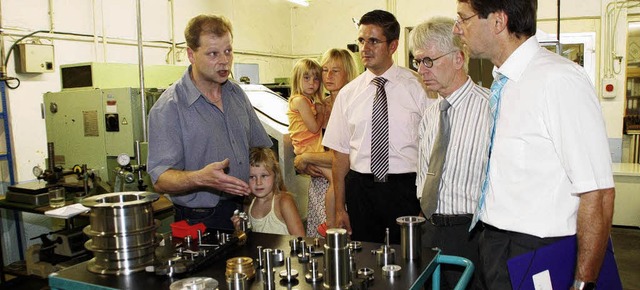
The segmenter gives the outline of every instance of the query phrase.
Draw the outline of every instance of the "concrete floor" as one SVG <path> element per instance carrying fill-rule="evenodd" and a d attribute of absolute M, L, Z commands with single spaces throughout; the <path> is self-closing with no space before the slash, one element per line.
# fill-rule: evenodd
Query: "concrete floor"
<path fill-rule="evenodd" d="M 640 290 L 640 228 L 618 227 L 612 228 L 612 239 L 614 247 L 615 255 L 624 290 Z M 47 279 L 37 279 L 21 277 L 14 280 L 10 281 L 4 285 L 0 285 L 0 290 L 8 289 L 37 289 L 44 290 L 48 289 L 47 283 Z"/>
<path fill-rule="evenodd" d="M 612 238 L 615 256 L 624 289 L 627 290 L 640 290 L 640 228 L 630 228 L 614 227 L 612 230 Z"/>

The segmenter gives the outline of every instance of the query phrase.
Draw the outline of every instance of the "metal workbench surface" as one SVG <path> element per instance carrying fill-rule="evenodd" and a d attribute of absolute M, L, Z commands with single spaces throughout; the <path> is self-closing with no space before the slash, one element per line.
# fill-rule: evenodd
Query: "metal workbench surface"
<path fill-rule="evenodd" d="M 274 249 L 280 249 L 284 251 L 285 257 L 289 257 L 290 250 L 289 241 L 296 237 L 249 232 L 246 244 L 228 252 L 205 267 L 190 273 L 172 277 L 155 275 L 154 273 L 140 272 L 127 275 L 105 275 L 95 274 L 87 270 L 87 261 L 62 270 L 49 276 L 49 284 L 52 289 L 71 289 L 75 290 L 90 289 L 169 289 L 171 283 L 186 277 L 211 277 L 219 282 L 219 289 L 227 289 L 225 277 L 226 259 L 237 257 L 250 257 L 257 260 L 257 246 Z M 392 245 L 396 252 L 395 263 L 402 267 L 399 276 L 391 278 L 383 276 L 381 266 L 377 265 L 376 256 L 372 251 L 380 248 L 380 244 L 363 242 L 362 249 L 355 252 L 356 269 L 367 267 L 375 270 L 374 279 L 367 289 L 422 289 L 422 286 L 435 269 L 437 251 L 422 251 L 421 259 L 413 261 L 408 261 L 402 258 L 400 245 Z M 277 273 L 286 268 L 283 264 L 274 268 L 276 272 L 276 289 L 324 289 L 322 283 L 310 284 L 303 278 L 309 268 L 308 263 L 299 263 L 297 256 L 291 256 L 291 268 L 297 270 L 300 274 L 297 285 L 281 283 Z M 249 289 L 264 289 L 263 283 L 258 277 L 248 281 Z M 323 255 L 317 257 L 319 269 L 324 269 Z M 313 245 L 313 238 L 304 238 L 308 245 Z M 353 288 L 360 288 L 356 282 Z M 324 240 L 320 239 L 320 244 L 324 245 Z M 255 270 L 257 276 L 259 270 Z"/>

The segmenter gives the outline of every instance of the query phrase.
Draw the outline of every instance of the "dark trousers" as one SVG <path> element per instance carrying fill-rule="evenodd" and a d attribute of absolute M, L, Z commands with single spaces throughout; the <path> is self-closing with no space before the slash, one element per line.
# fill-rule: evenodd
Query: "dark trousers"
<path fill-rule="evenodd" d="M 430 249 L 436 247 L 440 249 L 442 254 L 463 257 L 468 259 L 477 267 L 479 262 L 478 243 L 479 232 L 474 229 L 470 234 L 469 229 L 473 215 L 439 215 L 437 214 L 427 220 L 427 221 L 422 227 L 422 244 L 423 248 Z M 464 270 L 463 266 L 444 264 L 441 267 L 441 278 L 440 289 L 454 289 Z M 484 289 L 478 275 L 475 272 L 466 289 Z M 428 285 L 424 286 L 430 290 L 431 280 L 429 280 Z"/>
<path fill-rule="evenodd" d="M 384 243 L 385 229 L 389 227 L 391 244 L 400 244 L 400 228 L 396 221 L 399 216 L 417 216 L 420 212 L 420 205 L 416 196 L 415 173 L 397 174 L 389 174 L 386 183 L 374 182 L 373 174 L 363 174 L 350 170 L 345 178 L 345 199 L 352 230 L 351 240 Z"/>
<path fill-rule="evenodd" d="M 174 203 L 175 215 L 175 221 L 186 220 L 191 225 L 203 222 L 208 229 L 229 230 L 233 230 L 234 228 L 231 219 L 234 211 L 238 210 L 242 211 L 242 199 L 233 198 L 235 199 L 221 200 L 215 207 L 209 208 L 191 208 L 175 204 Z"/>
<path fill-rule="evenodd" d="M 526 234 L 502 230 L 487 224 L 480 223 L 479 227 L 481 231 L 479 238 L 480 260 L 477 273 L 481 273 L 481 277 L 486 289 L 512 289 L 510 278 L 507 266 L 507 261 L 511 258 L 534 250 L 556 242 L 566 237 L 541 238 Z M 521 286 L 515 285 L 516 290 Z"/>

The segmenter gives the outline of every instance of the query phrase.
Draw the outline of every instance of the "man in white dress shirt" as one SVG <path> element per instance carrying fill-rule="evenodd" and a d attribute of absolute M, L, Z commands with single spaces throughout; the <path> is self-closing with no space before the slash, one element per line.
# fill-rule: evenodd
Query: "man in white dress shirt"
<path fill-rule="evenodd" d="M 392 243 L 400 243 L 400 230 L 395 218 L 408 215 L 417 215 L 420 211 L 420 205 L 415 193 L 415 178 L 417 155 L 417 133 L 418 125 L 428 101 L 426 94 L 417 77 L 409 70 L 395 65 L 392 56 L 398 46 L 400 26 L 396 19 L 390 12 L 375 10 L 365 14 L 360 20 L 358 38 L 361 59 L 367 70 L 340 90 L 335 102 L 322 144 L 332 149 L 334 153 L 333 172 L 336 207 L 336 224 L 347 229 L 353 240 L 376 242 L 383 242 L 386 228 L 390 228 L 390 239 Z M 388 120 L 388 162 L 388 170 L 382 178 L 376 178 L 372 172 L 372 113 L 377 92 L 377 86 L 371 81 L 380 76 L 386 80 L 383 86 L 386 93 Z"/>
<path fill-rule="evenodd" d="M 482 230 L 480 237 L 480 272 L 489 289 L 511 289 L 511 283 L 506 260 L 555 242 L 565 237 L 576 235 L 577 247 L 574 289 L 593 289 L 603 261 L 611 226 L 615 192 L 607 136 L 600 106 L 593 85 L 582 67 L 541 47 L 535 37 L 537 0 L 490 1 L 486 0 L 458 0 L 457 11 L 458 17 L 454 31 L 470 49 L 472 56 L 490 59 L 495 66 L 494 78 L 507 81 L 501 86 L 496 86 L 496 91 L 501 90 L 497 108 L 498 112 L 492 148 L 490 153 L 487 189 L 479 200 L 479 214 Z"/>

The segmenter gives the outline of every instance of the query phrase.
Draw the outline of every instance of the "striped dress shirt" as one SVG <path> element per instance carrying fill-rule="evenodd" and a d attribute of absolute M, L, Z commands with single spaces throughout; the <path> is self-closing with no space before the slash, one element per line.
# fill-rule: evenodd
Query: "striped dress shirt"
<path fill-rule="evenodd" d="M 445 159 L 442 179 L 439 189 L 438 205 L 435 213 L 448 215 L 457 214 L 473 214 L 476 208 L 485 174 L 488 155 L 489 132 L 491 123 L 491 118 L 489 104 L 489 90 L 475 84 L 469 77 L 465 84 L 448 97 L 447 100 L 451 105 L 448 112 L 451 129 L 449 142 Z M 443 100 L 440 96 L 438 101 L 427 108 L 419 126 L 419 149 L 417 177 L 416 181 L 418 198 L 421 198 L 425 180 L 428 172 L 430 155 L 439 127 L 439 102 Z"/>

